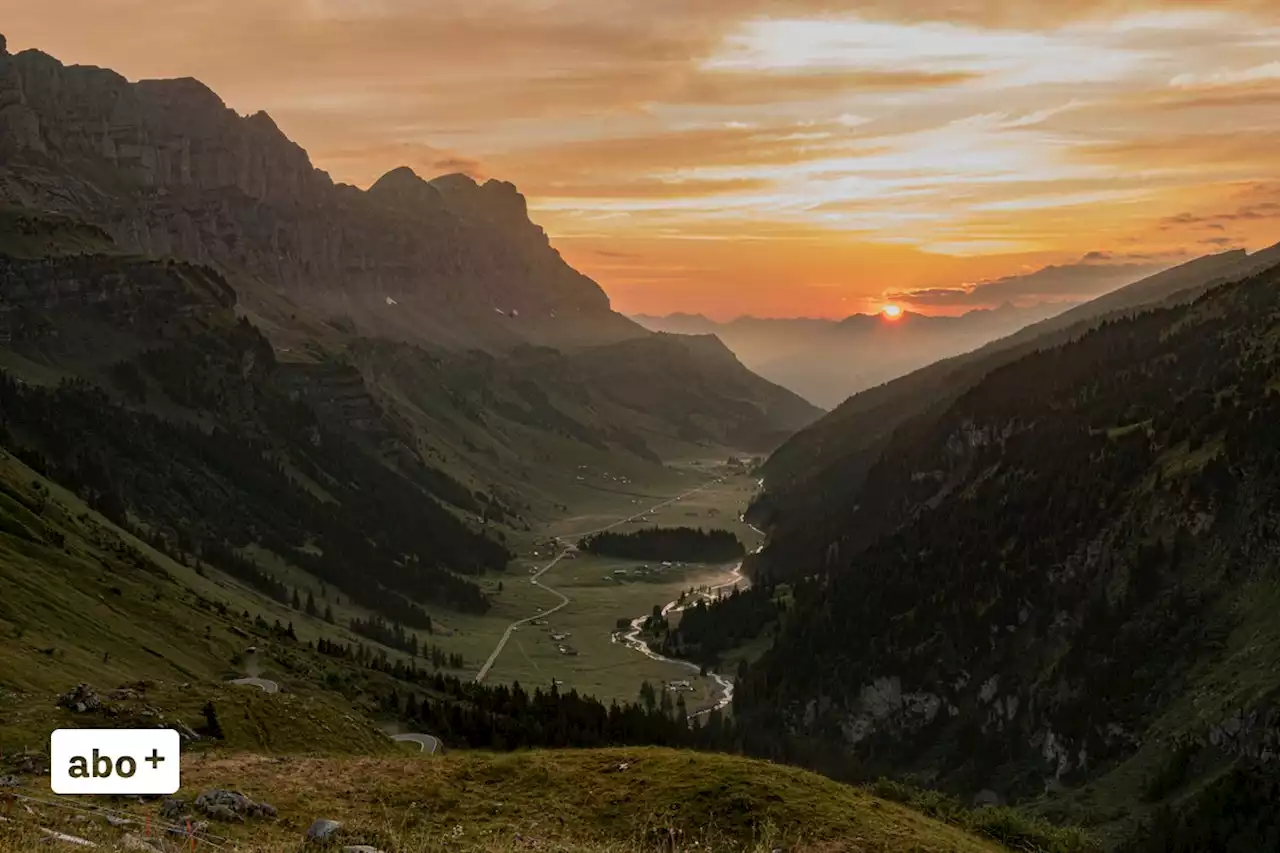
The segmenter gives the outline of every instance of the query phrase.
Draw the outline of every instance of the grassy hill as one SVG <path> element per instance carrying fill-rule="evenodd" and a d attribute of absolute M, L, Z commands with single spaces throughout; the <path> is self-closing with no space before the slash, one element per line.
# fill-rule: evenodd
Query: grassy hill
<path fill-rule="evenodd" d="M 1017 838 L 1008 834 L 1009 848 L 988 836 L 1008 831 L 994 809 L 985 817 L 987 836 L 924 815 L 908 807 L 800 770 L 745 759 L 656 749 L 614 749 L 518 753 L 513 755 L 455 754 L 436 757 L 272 758 L 250 754 L 218 754 L 183 760 L 183 799 L 213 787 L 232 789 L 277 807 L 278 817 L 238 823 L 213 822 L 207 831 L 241 850 L 262 851 L 296 849 L 313 819 L 323 817 L 341 822 L 341 844 L 370 844 L 389 853 L 441 850 L 490 851 L 530 848 L 582 852 L 672 850 L 806 851 L 843 852 L 992 853 L 1007 849 L 1055 851 L 1083 850 L 1069 837 Z M 120 838 L 121 831 L 96 822 L 69 825 L 59 820 L 57 828 L 104 841 Z M 148 814 L 159 827 L 158 804 L 102 803 L 144 824 Z M 27 848 L 11 839 L 37 821 L 28 818 L 17 832 L 0 834 L 0 849 L 8 853 Z M 47 827 L 58 812 L 46 808 L 37 813 Z"/>

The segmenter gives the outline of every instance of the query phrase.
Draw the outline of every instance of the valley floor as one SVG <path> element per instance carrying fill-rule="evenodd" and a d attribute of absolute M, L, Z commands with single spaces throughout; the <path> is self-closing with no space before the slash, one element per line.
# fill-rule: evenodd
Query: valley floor
<path fill-rule="evenodd" d="M 636 488 L 637 496 L 602 492 L 599 500 L 552 524 L 522 547 L 519 559 L 503 579 L 502 592 L 495 591 L 495 607 L 483 617 L 448 616 L 446 622 L 453 635 L 436 640 L 444 649 L 461 651 L 478 670 L 513 621 L 531 620 L 517 626 L 485 675 L 485 682 L 518 682 L 526 686 L 546 685 L 554 678 L 564 690 L 575 689 L 603 700 L 634 701 L 643 680 L 657 685 L 674 680 L 689 680 L 692 691 L 685 696 L 690 712 L 712 705 L 723 691 L 712 678 L 695 675 L 680 664 L 652 659 L 613 639 L 620 622 L 649 614 L 691 588 L 720 585 L 732 580 L 735 564 L 669 566 L 575 552 L 555 562 L 554 556 L 586 533 L 609 527 L 623 532 L 648 526 L 722 527 L 735 533 L 750 550 L 758 544 L 761 534 L 738 519 L 755 492 L 756 482 L 746 475 L 708 466 L 679 468 L 680 474 L 658 487 Z M 539 614 L 563 602 L 556 592 L 568 598 L 568 603 L 544 619 Z M 541 586 L 528 583 L 535 575 Z"/>

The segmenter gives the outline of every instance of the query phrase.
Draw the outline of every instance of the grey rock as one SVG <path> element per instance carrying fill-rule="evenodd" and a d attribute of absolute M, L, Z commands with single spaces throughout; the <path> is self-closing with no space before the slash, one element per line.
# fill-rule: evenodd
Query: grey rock
<path fill-rule="evenodd" d="M 973 807 L 976 808 L 1001 806 L 1005 802 L 1003 797 L 998 793 L 989 789 L 984 789 L 976 794 L 973 799 Z"/>
<path fill-rule="evenodd" d="M 334 834 L 342 825 L 340 822 L 328 819 L 319 818 L 314 821 L 307 831 L 307 839 L 310 841 L 325 841 L 331 838 Z"/>
<path fill-rule="evenodd" d="M 111 826 L 120 828 L 132 825 L 134 821 L 111 814 L 106 814 L 105 817 L 106 822 Z"/>
<path fill-rule="evenodd" d="M 377 848 L 367 845 L 351 845 L 342 848 L 342 853 L 385 853 L 382 851 Z"/>
<path fill-rule="evenodd" d="M 218 789 L 212 789 L 201 793 L 194 802 L 195 809 L 214 819 L 233 822 L 239 822 L 251 817 L 275 817 L 278 811 L 268 803 L 257 803 L 241 792 Z"/>
<path fill-rule="evenodd" d="M 204 812 L 209 818 L 226 822 L 242 822 L 244 819 L 242 815 L 226 805 L 220 804 L 213 804 L 205 807 Z"/>
<path fill-rule="evenodd" d="M 208 821 L 198 820 L 192 820 L 190 815 L 178 819 L 175 825 L 168 828 L 168 832 L 173 835 L 184 837 L 188 835 L 188 823 L 189 825 L 191 834 L 199 834 L 207 831 L 209 826 Z"/>
<path fill-rule="evenodd" d="M 172 819 L 182 814 L 188 806 L 184 800 L 177 798 L 165 799 L 160 811 L 163 817 Z"/>
<path fill-rule="evenodd" d="M 20 787 L 22 783 L 21 779 L 16 775 L 7 775 L 3 776 L 0 776 L 0 788 L 11 787 Z"/>
<path fill-rule="evenodd" d="M 49 843 L 60 842 L 74 845 L 82 847 L 97 847 L 95 843 L 81 837 L 45 829 L 44 836 L 40 839 L 40 843 L 48 844 Z"/>
<path fill-rule="evenodd" d="M 149 839 L 145 839 L 133 833 L 126 833 L 120 840 L 120 846 L 126 850 L 133 851 L 136 853 L 160 853 L 163 849 L 158 843 Z"/>
<path fill-rule="evenodd" d="M 184 723 L 180 722 L 171 723 L 170 727 L 178 731 L 180 735 L 184 740 L 191 741 L 201 740 L 201 736 Z"/>
<path fill-rule="evenodd" d="M 101 699 L 87 683 L 81 683 L 66 693 L 59 696 L 57 702 L 58 706 L 80 713 L 84 713 L 101 709 L 103 704 Z"/>
<path fill-rule="evenodd" d="M 224 806 L 238 813 L 242 813 L 248 810 L 255 803 L 243 793 L 219 789 L 210 789 L 199 794 L 194 803 L 196 809 L 206 810 L 214 806 Z"/>

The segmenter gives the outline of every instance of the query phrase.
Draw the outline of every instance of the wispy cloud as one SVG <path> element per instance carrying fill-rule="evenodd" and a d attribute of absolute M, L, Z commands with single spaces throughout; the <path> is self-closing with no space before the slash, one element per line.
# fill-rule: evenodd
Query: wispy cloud
<path fill-rule="evenodd" d="M 1267 0 L 1053 0 L 1001 3 L 961 0 L 599 0 L 470 0 L 466 3 L 318 0 L 114 0 L 106 16 L 99 0 L 14 4 L 2 22 L 12 50 L 37 46 L 69 62 L 111 66 L 131 77 L 196 76 L 244 113 L 264 108 L 337 179 L 363 186 L 402 163 L 425 175 L 455 171 L 514 180 L 559 247 L 618 295 L 625 310 L 672 310 L 685 293 L 758 302 L 740 309 L 761 314 L 800 299 L 793 313 L 842 310 L 890 290 L 972 301 L 994 283 L 956 293 L 957 281 L 998 281 L 1032 267 L 1071 268 L 1091 250 L 1129 249 L 1164 258 L 1177 251 L 1274 242 L 1273 197 L 1240 198 L 1241 189 L 1269 182 L 1280 170 L 1280 4 Z M 597 250 L 644 255 L 625 266 Z"/>

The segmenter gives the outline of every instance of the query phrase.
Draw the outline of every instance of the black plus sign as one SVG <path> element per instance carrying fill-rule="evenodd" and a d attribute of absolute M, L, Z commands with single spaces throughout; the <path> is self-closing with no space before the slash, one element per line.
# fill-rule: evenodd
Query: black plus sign
<path fill-rule="evenodd" d="M 152 764 L 153 769 L 157 769 L 159 763 L 165 761 L 164 757 L 160 756 L 157 749 L 153 748 L 152 755 L 144 759 Z"/>

